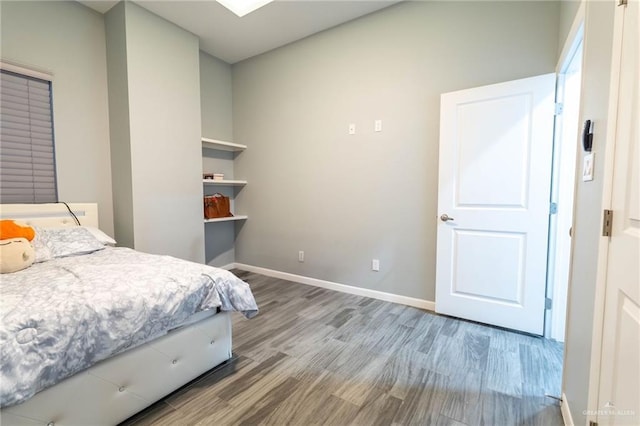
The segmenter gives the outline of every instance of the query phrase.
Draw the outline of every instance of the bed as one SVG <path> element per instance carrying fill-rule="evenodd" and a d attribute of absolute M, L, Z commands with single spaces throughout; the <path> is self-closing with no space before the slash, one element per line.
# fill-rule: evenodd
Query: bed
<path fill-rule="evenodd" d="M 41 261 L 22 271 L 2 275 L 0 285 L 0 420 L 3 425 L 80 425 L 117 424 L 209 370 L 231 358 L 231 311 L 239 311 L 249 318 L 257 314 L 257 307 L 248 285 L 227 271 L 166 256 L 149 255 L 125 248 L 113 247 L 99 236 L 96 204 L 57 204 L 1 205 L 0 212 L 1 219 L 14 219 L 36 228 L 36 237 L 32 242 Z"/>

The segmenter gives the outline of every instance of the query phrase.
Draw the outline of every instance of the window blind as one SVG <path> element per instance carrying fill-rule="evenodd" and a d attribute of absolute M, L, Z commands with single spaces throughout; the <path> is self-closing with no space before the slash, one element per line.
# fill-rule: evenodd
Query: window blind
<path fill-rule="evenodd" d="M 51 82 L 21 75 L 0 69 L 0 203 L 34 203 L 57 202 L 57 193 L 51 99 Z"/>

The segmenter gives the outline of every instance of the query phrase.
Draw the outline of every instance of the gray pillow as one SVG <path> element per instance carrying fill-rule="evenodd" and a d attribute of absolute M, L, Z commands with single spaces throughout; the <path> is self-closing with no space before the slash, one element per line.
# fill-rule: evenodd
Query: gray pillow
<path fill-rule="evenodd" d="M 36 228 L 36 240 L 39 235 L 44 241 L 44 245 L 50 252 L 51 258 L 57 258 L 75 255 L 88 254 L 105 248 L 104 244 L 94 237 L 93 233 L 82 227 L 63 227 L 59 228 Z M 38 259 L 38 247 L 34 244 L 36 251 L 36 259 Z M 41 249 L 44 254 L 46 249 Z"/>

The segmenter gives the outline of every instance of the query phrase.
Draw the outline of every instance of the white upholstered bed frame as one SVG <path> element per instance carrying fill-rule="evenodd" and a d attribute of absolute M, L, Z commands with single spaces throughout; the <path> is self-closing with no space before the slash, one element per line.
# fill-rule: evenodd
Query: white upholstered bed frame
<path fill-rule="evenodd" d="M 187 325 L 176 329 L 157 339 L 103 361 L 42 391 L 23 403 L 0 409 L 0 421 L 1 425 L 106 425 L 119 423 L 214 367 L 231 358 L 232 354 L 230 313 L 201 312 L 193 316 Z M 45 226 L 77 226 L 64 204 L 6 204 L 0 206 L 0 219 L 13 219 L 30 225 Z M 73 204 L 69 204 L 82 225 L 98 227 L 97 204 Z"/>

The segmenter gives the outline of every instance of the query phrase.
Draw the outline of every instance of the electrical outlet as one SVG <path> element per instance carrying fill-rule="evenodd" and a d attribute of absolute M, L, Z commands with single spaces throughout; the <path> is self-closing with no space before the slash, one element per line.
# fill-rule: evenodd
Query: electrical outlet
<path fill-rule="evenodd" d="M 375 120 L 374 123 L 374 131 L 377 132 L 381 132 L 382 130 L 382 120 Z"/>
<path fill-rule="evenodd" d="M 380 263 L 379 259 L 372 259 L 372 271 L 374 271 L 378 272 L 380 269 Z"/>
<path fill-rule="evenodd" d="M 304 262 L 304 251 L 299 251 L 298 256 L 298 261 L 300 262 Z"/>

